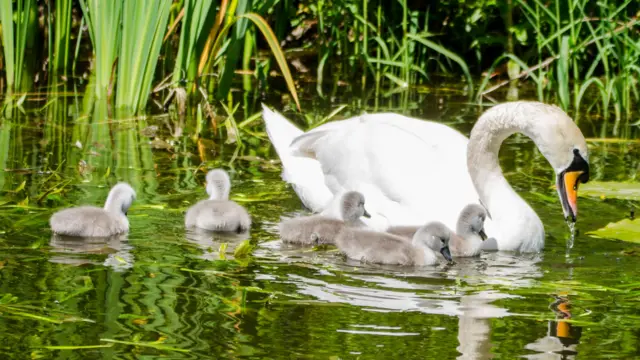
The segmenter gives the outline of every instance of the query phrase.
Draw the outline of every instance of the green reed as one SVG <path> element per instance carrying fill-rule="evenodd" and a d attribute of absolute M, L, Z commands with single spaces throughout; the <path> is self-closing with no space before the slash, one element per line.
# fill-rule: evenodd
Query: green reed
<path fill-rule="evenodd" d="M 208 33 L 214 26 L 215 18 L 211 15 L 216 13 L 211 9 L 214 1 L 210 0 L 197 1 L 199 0 L 185 0 L 183 9 L 184 13 L 182 20 L 182 28 L 180 34 L 180 40 L 173 73 L 172 82 L 176 85 L 181 79 L 185 79 L 192 84 L 196 79 L 197 75 L 197 61 L 198 47 L 202 52 L 203 40 L 207 38 Z"/>
<path fill-rule="evenodd" d="M 522 78 L 528 76 L 536 82 L 538 99 L 542 101 L 556 101 L 566 110 L 578 110 L 585 106 L 598 105 L 600 112 L 607 118 L 612 106 L 616 119 L 630 115 L 634 104 L 638 102 L 639 86 L 638 82 L 640 54 L 640 43 L 637 39 L 637 34 L 640 23 L 635 19 L 627 15 L 632 5 L 632 1 L 605 1 L 594 3 L 587 0 L 571 0 L 567 2 L 556 0 L 549 3 L 538 0 L 531 2 L 516 0 L 517 7 L 525 17 L 534 32 L 537 54 L 534 63 L 515 54 L 504 54 L 495 60 L 479 90 L 478 96 L 485 95 L 505 84 L 505 81 L 485 91 L 490 75 L 499 64 L 507 58 L 519 63 L 523 70 L 517 77 Z"/>
<path fill-rule="evenodd" d="M 122 18 L 122 35 L 118 57 L 118 62 L 116 106 L 121 109 L 126 109 L 134 113 L 145 109 L 151 89 L 159 56 L 163 38 L 167 28 L 168 17 L 170 12 L 171 0 L 159 0 L 153 2 L 141 1 L 125 1 L 123 5 Z"/>
<path fill-rule="evenodd" d="M 96 91 L 95 95 L 97 99 L 107 98 L 109 94 L 109 87 L 111 83 L 112 73 L 114 62 L 116 58 L 122 35 L 121 27 L 122 11 L 124 4 L 124 0 L 80 0 L 80 5 L 82 9 L 84 18 L 87 24 L 93 47 L 95 65 L 94 70 L 96 77 Z"/>
<path fill-rule="evenodd" d="M 23 74 L 25 70 L 25 59 L 28 43 L 32 43 L 35 32 L 36 12 L 36 4 L 35 0 L 17 0 L 14 12 L 13 1 L 4 1 L 0 2 L 0 22 L 2 26 L 3 60 L 5 64 L 7 86 L 9 92 L 19 89 L 23 89 Z"/>
<path fill-rule="evenodd" d="M 49 64 L 52 70 L 61 71 L 66 74 L 71 57 L 70 48 L 72 13 L 73 0 L 57 0 L 54 4 L 54 16 L 52 19 L 51 10 L 51 2 L 47 2 L 47 7 L 49 18 L 49 57 L 51 60 Z M 53 28 L 51 25 L 53 20 Z"/>
<path fill-rule="evenodd" d="M 340 76 L 346 80 L 360 81 L 364 90 L 368 77 L 374 78 L 376 93 L 385 88 L 387 95 L 397 92 L 403 92 L 413 85 L 424 83 L 429 80 L 429 72 L 434 70 L 447 73 L 459 71 L 467 82 L 469 92 L 473 91 L 473 78 L 465 60 L 443 44 L 439 36 L 429 31 L 429 12 L 413 10 L 407 0 L 390 2 L 345 1 L 344 7 L 329 7 L 319 0 L 314 15 L 318 17 L 319 34 L 321 41 L 318 57 L 318 92 L 322 95 L 322 84 L 325 78 L 325 72 L 332 71 L 336 82 Z M 360 64 L 362 71 L 357 77 L 350 77 L 350 69 Z M 326 65 L 331 63 L 334 58 L 339 66 L 327 69 Z"/>

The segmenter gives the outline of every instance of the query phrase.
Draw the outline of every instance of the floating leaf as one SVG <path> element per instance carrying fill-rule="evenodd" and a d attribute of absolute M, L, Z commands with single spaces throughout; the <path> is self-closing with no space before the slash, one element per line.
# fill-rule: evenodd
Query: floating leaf
<path fill-rule="evenodd" d="M 628 200 L 640 201 L 640 183 L 614 182 L 606 182 L 592 181 L 580 186 L 579 194 L 582 196 L 587 196 L 592 197 L 621 199 Z"/>
<path fill-rule="evenodd" d="M 226 250 L 228 246 L 228 243 L 224 242 L 220 244 L 218 252 L 219 252 L 219 258 L 220 260 L 224 260 L 226 259 L 225 254 Z"/>
<path fill-rule="evenodd" d="M 600 229 L 591 232 L 587 232 L 587 235 L 592 235 L 597 237 L 618 239 L 624 241 L 636 243 L 640 243 L 640 219 L 633 219 L 635 220 L 625 219 L 614 223 L 610 223 L 606 226 Z"/>
<path fill-rule="evenodd" d="M 255 246 L 251 244 L 250 240 L 245 240 L 236 246 L 234 253 L 234 257 L 239 258 L 245 257 L 251 254 Z"/>

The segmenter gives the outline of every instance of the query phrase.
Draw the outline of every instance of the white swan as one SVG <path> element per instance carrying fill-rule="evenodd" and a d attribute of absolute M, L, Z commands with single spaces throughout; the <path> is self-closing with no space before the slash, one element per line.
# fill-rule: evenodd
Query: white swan
<path fill-rule="evenodd" d="M 337 194 L 352 190 L 361 192 L 367 200 L 367 208 L 373 218 L 384 219 L 390 225 L 419 225 L 429 221 L 443 221 L 449 228 L 454 228 L 461 209 L 469 203 L 482 203 L 490 215 L 485 224 L 485 231 L 493 238 L 485 242 L 485 250 L 516 250 L 524 252 L 538 252 L 544 247 L 544 230 L 541 220 L 534 211 L 512 188 L 503 176 L 498 160 L 498 152 L 503 141 L 512 134 L 519 132 L 531 138 L 557 173 L 557 187 L 565 217 L 574 221 L 577 214 L 577 189 L 579 182 L 587 182 L 589 175 L 588 150 L 583 135 L 567 114 L 557 107 L 537 102 L 517 101 L 494 106 L 479 117 L 468 139 L 456 130 L 441 124 L 390 113 L 368 114 L 325 124 L 304 133 L 279 114 L 263 106 L 263 116 L 268 134 L 283 164 L 283 179 L 291 184 L 303 203 L 313 211 L 337 216 L 339 207 L 334 200 Z"/>

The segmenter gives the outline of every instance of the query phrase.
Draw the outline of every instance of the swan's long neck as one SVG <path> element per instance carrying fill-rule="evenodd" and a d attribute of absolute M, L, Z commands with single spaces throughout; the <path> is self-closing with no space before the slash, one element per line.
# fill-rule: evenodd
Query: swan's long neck
<path fill-rule="evenodd" d="M 117 215 L 124 215 L 123 208 L 123 202 L 118 195 L 118 190 L 114 191 L 111 191 L 108 196 L 105 202 L 104 209 L 108 212 Z"/>
<path fill-rule="evenodd" d="M 420 227 L 416 232 L 413 237 L 411 242 L 414 247 L 415 248 L 419 249 L 422 253 L 424 265 L 434 264 L 438 261 L 437 254 L 434 249 L 436 249 L 440 246 L 434 236 L 432 236 L 424 227 Z"/>
<path fill-rule="evenodd" d="M 515 133 L 522 133 L 534 140 L 539 147 L 540 130 L 539 111 L 530 103 L 519 102 L 503 104 L 486 111 L 480 118 L 472 130 L 467 150 L 467 160 L 468 170 L 481 202 L 487 208 L 491 219 L 493 234 L 487 232 L 488 236 L 498 238 L 501 250 L 519 250 L 524 251 L 543 248 L 544 240 L 544 230 L 540 219 L 530 206 L 515 192 L 504 177 L 500 166 L 498 157 L 500 146 L 506 138 Z"/>
<path fill-rule="evenodd" d="M 214 184 L 208 184 L 207 187 L 207 192 L 209 196 L 209 200 L 228 200 L 229 198 L 230 191 L 230 187 L 224 186 L 217 186 Z"/>

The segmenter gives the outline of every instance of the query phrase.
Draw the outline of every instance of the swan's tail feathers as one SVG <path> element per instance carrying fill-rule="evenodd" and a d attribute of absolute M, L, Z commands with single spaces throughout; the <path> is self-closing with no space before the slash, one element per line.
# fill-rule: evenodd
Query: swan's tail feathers
<path fill-rule="evenodd" d="M 314 212 L 320 212 L 332 198 L 332 194 L 324 182 L 324 176 L 319 162 L 314 158 L 298 156 L 292 152 L 290 145 L 295 138 L 303 134 L 303 131 L 298 128 L 283 116 L 275 111 L 270 110 L 267 106 L 263 104 L 263 116 L 266 126 L 266 130 L 270 140 L 274 147 L 282 163 L 283 170 L 282 175 L 283 180 L 293 185 L 294 190 L 305 206 Z"/>
<path fill-rule="evenodd" d="M 298 128 L 282 115 L 270 109 L 264 104 L 262 104 L 263 110 L 263 118 L 266 125 L 266 130 L 270 140 L 274 146 L 280 158 L 282 158 L 284 154 L 288 153 L 290 145 L 295 138 L 303 134 L 303 131 Z"/>

